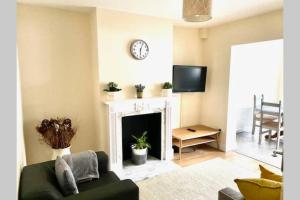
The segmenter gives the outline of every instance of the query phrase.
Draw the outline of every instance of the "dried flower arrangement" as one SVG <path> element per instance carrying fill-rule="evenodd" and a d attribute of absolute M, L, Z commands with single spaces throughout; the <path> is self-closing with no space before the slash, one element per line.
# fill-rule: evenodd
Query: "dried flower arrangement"
<path fill-rule="evenodd" d="M 43 141 L 54 149 L 63 149 L 69 147 L 70 147 L 70 143 L 76 132 L 76 128 L 72 128 L 72 124 L 71 119 L 67 118 L 62 118 L 52 119 L 53 118 L 49 119 L 51 120 L 45 119 L 41 122 L 40 126 L 37 126 L 36 129 L 40 134 Z"/>

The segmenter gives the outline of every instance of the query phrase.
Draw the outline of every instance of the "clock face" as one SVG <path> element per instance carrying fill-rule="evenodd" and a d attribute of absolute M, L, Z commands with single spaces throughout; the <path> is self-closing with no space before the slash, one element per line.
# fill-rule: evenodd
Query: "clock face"
<path fill-rule="evenodd" d="M 133 57 L 137 59 L 141 60 L 146 58 L 149 52 L 149 48 L 146 42 L 142 40 L 136 40 L 132 42 L 130 50 Z"/>

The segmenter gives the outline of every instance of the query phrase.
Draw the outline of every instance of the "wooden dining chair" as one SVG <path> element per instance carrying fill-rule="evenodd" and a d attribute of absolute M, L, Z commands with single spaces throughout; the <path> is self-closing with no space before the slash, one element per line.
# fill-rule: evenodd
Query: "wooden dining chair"
<path fill-rule="evenodd" d="M 265 120 L 267 121 L 261 120 L 260 123 L 259 140 L 259 144 L 261 144 L 263 129 L 269 130 L 269 141 L 271 141 L 271 131 L 276 131 L 277 133 L 277 137 L 276 150 L 278 149 L 280 140 L 280 132 L 283 131 L 282 113 L 281 106 L 281 101 L 278 102 L 280 103 L 273 103 L 261 101 L 261 109 L 260 116 L 261 114 L 261 119 L 263 119 L 267 116 L 273 117 L 277 119 L 271 120 Z"/>
<path fill-rule="evenodd" d="M 264 95 L 262 94 L 260 99 L 257 99 L 256 95 L 254 95 L 253 111 L 253 115 L 252 130 L 252 136 L 253 134 L 254 136 L 256 127 L 260 127 L 261 123 L 260 124 L 261 114 L 261 102 L 265 101 L 264 100 Z M 276 117 L 272 116 L 264 116 L 264 122 L 271 121 L 276 119 Z M 263 132 L 270 132 L 268 133 L 272 132 L 268 130 Z"/>

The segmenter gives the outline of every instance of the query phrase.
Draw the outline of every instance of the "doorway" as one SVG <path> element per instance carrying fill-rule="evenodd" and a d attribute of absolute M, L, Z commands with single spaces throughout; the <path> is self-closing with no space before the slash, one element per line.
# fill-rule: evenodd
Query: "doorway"
<path fill-rule="evenodd" d="M 280 101 L 283 106 L 283 39 L 276 40 L 246 44 L 236 45 L 231 47 L 231 58 L 230 69 L 229 88 L 228 111 L 227 132 L 231 134 L 232 139 L 235 144 L 237 153 L 239 153 L 277 167 L 281 167 L 281 156 L 275 157 L 272 156 L 276 146 L 276 138 L 269 141 L 265 136 L 266 134 L 263 135 L 261 144 L 258 143 L 259 129 L 257 126 L 253 135 L 252 132 L 253 117 L 254 95 L 260 100 L 262 94 L 264 97 L 264 101 L 276 103 Z M 279 150 L 282 150 L 283 144 L 283 140 L 281 137 L 280 141 Z"/>

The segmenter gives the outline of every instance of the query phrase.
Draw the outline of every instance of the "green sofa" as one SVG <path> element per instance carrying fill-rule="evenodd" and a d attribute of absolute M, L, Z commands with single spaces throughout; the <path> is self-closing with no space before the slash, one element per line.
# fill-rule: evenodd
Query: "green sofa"
<path fill-rule="evenodd" d="M 108 156 L 103 152 L 96 152 L 98 159 L 98 167 L 100 178 L 96 180 L 78 184 L 79 194 L 67 196 L 63 196 L 58 184 L 56 177 L 54 165 L 55 165 L 55 161 L 49 161 L 24 167 L 20 179 L 19 200 L 89 200 L 122 200 L 126 199 L 131 200 L 139 200 L 139 189 L 133 181 L 129 180 L 121 180 L 117 177 L 115 173 L 108 171 Z"/>

